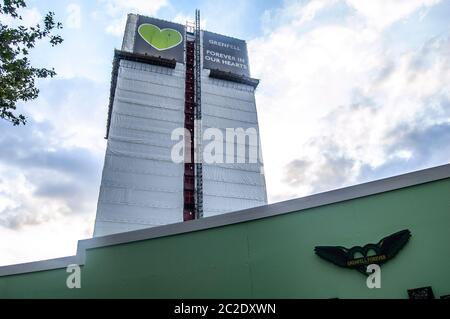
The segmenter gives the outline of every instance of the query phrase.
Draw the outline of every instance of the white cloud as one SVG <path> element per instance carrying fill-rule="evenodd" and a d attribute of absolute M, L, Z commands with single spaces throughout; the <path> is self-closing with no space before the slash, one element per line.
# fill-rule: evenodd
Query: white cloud
<path fill-rule="evenodd" d="M 159 9 L 164 6 L 169 2 L 166 0 L 154 0 L 150 1 L 146 0 L 102 0 L 106 5 L 107 11 L 110 15 L 115 16 L 118 14 L 122 14 L 124 11 L 128 13 L 139 13 L 151 15 L 156 14 Z"/>
<path fill-rule="evenodd" d="M 74 249 L 78 239 L 90 237 L 95 214 L 104 150 L 99 155 L 96 150 L 70 145 L 70 139 L 64 138 L 49 122 L 37 123 L 33 118 L 26 126 L 20 128 L 20 135 L 7 123 L 0 123 L 0 192 L 0 265 L 36 260 L 74 254 Z M 74 125 L 68 123 L 67 127 L 83 131 L 90 126 Z M 103 139 L 91 133 L 90 139 Z M 57 109 L 57 102 L 52 106 Z M 77 144 L 84 144 L 81 140 Z"/>
<path fill-rule="evenodd" d="M 81 26 L 81 8 L 79 5 L 72 3 L 67 6 L 66 11 L 68 14 L 68 16 L 66 20 L 66 25 L 68 28 L 79 29 Z"/>
<path fill-rule="evenodd" d="M 42 17 L 42 16 L 37 8 L 32 8 L 30 9 L 26 8 L 22 10 L 21 14 L 23 23 L 27 26 L 31 26 L 35 25 L 41 21 Z"/>
<path fill-rule="evenodd" d="M 445 105 L 439 102 L 431 103 L 428 99 L 450 98 L 450 72 L 450 42 L 448 38 L 432 40 L 421 49 L 398 53 L 394 50 L 389 50 L 382 31 L 372 26 L 373 17 L 364 17 L 363 23 L 323 23 L 306 31 L 294 26 L 308 23 L 322 6 L 317 4 L 310 9 L 314 1 L 304 5 L 289 6 L 277 14 L 291 17 L 288 23 L 279 24 L 263 37 L 249 42 L 251 68 L 255 77 L 262 79 L 257 96 L 266 174 L 269 196 L 272 201 L 302 196 L 314 192 L 359 182 L 363 169 L 382 167 L 391 158 L 390 153 L 402 139 L 400 127 L 406 126 L 409 133 L 448 121 L 449 113 L 444 112 Z M 402 150 L 394 157 L 410 161 L 416 154 Z M 396 17 L 405 17 L 412 9 L 404 10 Z"/>
<path fill-rule="evenodd" d="M 0 245 L 0 266 L 29 262 L 65 256 L 70 256 L 75 254 L 78 240 L 91 237 L 94 220 L 92 216 L 65 216 L 57 220 L 49 220 L 48 222 L 36 225 L 24 226 L 21 231 L 14 230 L 0 227 L 1 236 Z"/>
<path fill-rule="evenodd" d="M 306 1 L 286 0 L 283 7 L 273 10 L 266 10 L 263 14 L 261 18 L 263 32 L 267 34 L 271 33 L 275 27 L 276 28 L 289 25 L 290 28 L 301 28 L 306 24 L 316 18 L 316 16 L 324 10 L 329 8 L 339 2 L 339 0 L 314 0 Z"/>
<path fill-rule="evenodd" d="M 335 4 L 339 0 L 313 0 L 309 1 L 305 4 L 302 2 L 292 2 L 286 10 L 280 11 L 285 15 L 293 18 L 293 23 L 297 26 L 302 25 L 314 19 L 318 13 L 324 9 L 329 7 Z"/>
<path fill-rule="evenodd" d="M 97 201 L 102 168 L 106 143 L 104 139 L 107 111 L 107 100 L 109 83 L 100 84 L 84 79 L 63 80 L 56 78 L 48 81 L 40 82 L 40 95 L 38 99 L 19 106 L 30 117 L 27 125 L 15 129 L 8 123 L 0 122 L 0 201 L 0 264 L 9 264 L 73 254 L 78 239 L 91 236 Z M 13 249 L 8 248 L 5 240 L 14 241 Z"/>
<path fill-rule="evenodd" d="M 180 13 L 176 15 L 174 19 L 173 19 L 170 21 L 184 25 L 188 22 L 195 23 L 195 19 L 194 15 L 188 15 Z M 202 29 L 206 29 L 207 27 L 207 20 L 202 18 L 201 19 L 201 24 L 200 22 L 201 28 Z"/>
<path fill-rule="evenodd" d="M 146 0 L 100 0 L 100 2 L 104 4 L 106 12 L 112 20 L 109 20 L 107 25 L 105 29 L 106 32 L 115 36 L 123 36 L 123 32 L 124 32 L 127 14 L 131 13 L 142 14 L 150 16 L 156 15 L 159 9 L 167 5 L 169 1 L 165 0 L 154 0 L 150 1 Z"/>
<path fill-rule="evenodd" d="M 392 24 L 409 16 L 418 9 L 430 7 L 440 2 L 440 0 L 366 0 L 346 0 L 347 3 L 355 9 L 358 13 L 364 17 L 369 25 L 382 29 Z"/>
<path fill-rule="evenodd" d="M 123 17 L 111 20 L 107 26 L 105 30 L 107 33 L 115 36 L 119 37 L 123 36 L 127 19 L 126 15 L 123 16 Z"/>
<path fill-rule="evenodd" d="M 0 167 L 0 171 L 3 177 L 7 176 L 7 179 L 3 178 L 0 182 L 0 226 L 15 229 L 19 229 L 26 225 L 37 225 L 60 217 L 70 212 L 70 208 L 62 201 L 57 199 L 51 200 L 34 196 L 36 188 L 20 171 L 13 170 L 9 167 Z"/>
<path fill-rule="evenodd" d="M 22 17 L 22 20 L 12 18 L 11 16 L 3 14 L 0 15 L 2 22 L 10 26 L 15 27 L 19 25 L 22 25 L 26 27 L 34 26 L 40 22 L 42 20 L 42 16 L 40 12 L 37 8 L 33 7 L 34 8 L 21 8 L 18 10 L 18 14 Z"/>
<path fill-rule="evenodd" d="M 209 29 L 207 30 L 230 36 L 244 39 L 248 37 L 248 29 L 243 27 L 243 22 L 247 19 L 259 19 L 252 12 L 254 9 L 251 1 L 204 1 L 201 6 L 201 25 L 202 29 Z M 173 11 L 177 10 L 176 5 L 173 5 Z"/>

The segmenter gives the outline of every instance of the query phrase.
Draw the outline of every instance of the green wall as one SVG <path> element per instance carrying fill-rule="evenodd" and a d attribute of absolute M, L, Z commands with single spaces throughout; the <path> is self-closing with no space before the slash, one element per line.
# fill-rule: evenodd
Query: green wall
<path fill-rule="evenodd" d="M 381 298 L 407 298 L 407 289 L 431 285 L 436 296 L 450 293 L 450 180 L 446 179 L 377 195 L 249 222 L 173 236 L 89 250 L 86 256 L 86 265 L 82 267 L 82 288 L 69 290 L 65 285 L 67 274 L 64 269 L 4 277 L 0 277 L 0 298 L 30 297 L 35 298 L 99 297 L 166 298 Z M 382 266 L 381 289 L 367 289 L 365 276 L 354 270 L 340 268 L 317 257 L 312 250 L 317 245 L 341 245 L 347 247 L 377 242 L 384 237 L 405 228 L 411 229 L 412 235 L 410 241 L 396 257 Z"/>

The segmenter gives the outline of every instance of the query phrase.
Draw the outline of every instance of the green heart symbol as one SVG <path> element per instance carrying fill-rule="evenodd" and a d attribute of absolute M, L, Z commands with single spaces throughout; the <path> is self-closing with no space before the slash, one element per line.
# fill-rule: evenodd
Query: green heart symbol
<path fill-rule="evenodd" d="M 182 41 L 182 36 L 180 32 L 174 29 L 168 28 L 162 29 L 152 24 L 143 24 L 139 26 L 138 31 L 139 34 L 146 42 L 159 51 L 170 49 L 179 45 Z"/>

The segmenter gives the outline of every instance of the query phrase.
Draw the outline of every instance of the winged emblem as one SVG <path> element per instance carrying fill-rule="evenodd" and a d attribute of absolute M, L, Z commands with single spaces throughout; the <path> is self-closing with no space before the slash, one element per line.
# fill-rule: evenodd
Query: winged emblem
<path fill-rule="evenodd" d="M 380 265 L 386 262 L 395 256 L 405 245 L 411 236 L 411 232 L 407 229 L 395 233 L 382 239 L 376 244 L 368 244 L 362 247 L 358 246 L 349 249 L 341 246 L 315 246 L 315 253 L 322 258 L 333 263 L 338 266 L 348 268 L 355 269 L 367 275 L 367 265 L 374 264 Z M 355 256 L 358 252 L 360 257 L 355 258 Z M 372 250 L 376 254 L 369 254 Z"/>

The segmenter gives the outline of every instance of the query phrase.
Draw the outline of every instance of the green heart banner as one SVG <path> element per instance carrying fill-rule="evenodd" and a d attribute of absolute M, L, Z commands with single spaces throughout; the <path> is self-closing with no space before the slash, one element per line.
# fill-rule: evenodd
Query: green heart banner
<path fill-rule="evenodd" d="M 133 52 L 138 54 L 151 56 L 171 60 L 175 60 L 180 63 L 184 63 L 185 57 L 183 41 L 184 42 L 185 26 L 180 24 L 171 22 L 164 20 L 143 16 L 139 16 L 135 29 L 134 46 Z"/>
<path fill-rule="evenodd" d="M 182 36 L 180 32 L 176 30 L 171 28 L 167 28 L 161 29 L 157 26 L 149 23 L 145 23 L 140 25 L 138 29 L 139 35 L 150 45 L 157 50 L 160 51 L 168 50 L 177 46 L 182 42 Z"/>

